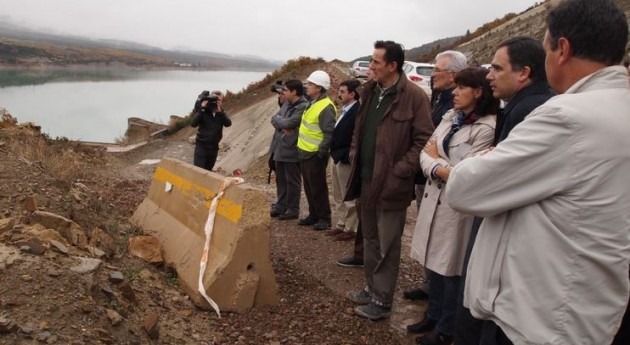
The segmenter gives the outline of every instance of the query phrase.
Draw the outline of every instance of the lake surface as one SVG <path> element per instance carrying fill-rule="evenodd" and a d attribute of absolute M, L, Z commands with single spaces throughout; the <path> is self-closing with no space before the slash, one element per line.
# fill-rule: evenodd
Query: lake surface
<path fill-rule="evenodd" d="M 252 82 L 263 78 L 267 72 L 227 71 L 147 71 L 125 70 L 61 70 L 43 71 L 21 70 L 0 70 L 0 106 L 8 110 L 20 122 L 34 122 L 42 126 L 42 131 L 52 137 L 64 137 L 75 140 L 106 142 L 113 142 L 124 135 L 129 117 L 138 117 L 155 122 L 168 123 L 170 115 L 187 115 L 192 109 L 197 96 L 202 90 L 229 90 L 236 93 Z"/>

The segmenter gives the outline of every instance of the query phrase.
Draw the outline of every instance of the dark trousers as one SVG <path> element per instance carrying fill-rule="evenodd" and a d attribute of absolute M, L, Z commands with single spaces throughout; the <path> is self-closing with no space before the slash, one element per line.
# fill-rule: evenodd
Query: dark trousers
<path fill-rule="evenodd" d="M 301 175 L 299 162 L 285 162 L 275 161 L 276 172 L 277 201 L 274 207 L 281 213 L 287 212 L 292 215 L 299 215 L 299 210 L 301 187 Z"/>
<path fill-rule="evenodd" d="M 610 345 L 625 345 L 630 344 L 630 306 L 630 300 L 629 304 L 626 308 L 626 311 L 622 320 L 622 322 L 617 334 L 616 335 L 612 344 Z"/>
<path fill-rule="evenodd" d="M 358 214 L 359 220 L 359 222 L 354 242 L 354 258 L 359 260 L 364 261 L 364 243 L 363 232 L 361 223 L 360 218 L 360 214 Z"/>
<path fill-rule="evenodd" d="M 486 320 L 481 322 L 481 326 L 480 339 L 476 345 L 514 345 L 507 337 L 498 325 L 491 321 Z M 453 344 L 460 345 L 456 340 Z"/>
<path fill-rule="evenodd" d="M 463 297 L 467 273 L 467 269 L 471 253 L 483 218 L 475 217 L 472 228 L 469 241 L 466 249 L 462 274 L 457 299 L 457 307 L 455 319 L 454 342 L 457 345 L 479 345 L 481 341 L 482 331 L 484 321 L 476 319 L 472 316 L 470 310 L 463 305 Z"/>
<path fill-rule="evenodd" d="M 369 194 L 370 181 L 362 181 L 360 205 L 360 224 L 364 239 L 364 269 L 367 285 L 372 294 L 372 300 L 375 304 L 386 307 L 391 307 L 396 286 L 400 262 L 401 246 L 401 239 L 404 227 L 406 215 L 406 209 L 394 210 L 368 209 L 364 200 Z"/>
<path fill-rule="evenodd" d="M 216 162 L 218 154 L 219 149 L 217 144 L 200 142 L 196 142 L 194 153 L 194 165 L 210 171 L 212 170 Z"/>
<path fill-rule="evenodd" d="M 331 223 L 331 211 L 329 199 L 328 188 L 326 177 L 326 170 L 328 159 L 324 159 L 315 154 L 311 158 L 300 161 L 300 166 L 303 179 L 305 193 L 309 206 L 309 217 L 318 219 L 318 221 L 323 221 Z"/>
<path fill-rule="evenodd" d="M 453 332 L 457 307 L 457 298 L 460 282 L 460 276 L 444 276 L 430 270 L 429 302 L 427 313 L 428 318 L 436 322 L 436 330 L 444 335 L 452 336 Z"/>

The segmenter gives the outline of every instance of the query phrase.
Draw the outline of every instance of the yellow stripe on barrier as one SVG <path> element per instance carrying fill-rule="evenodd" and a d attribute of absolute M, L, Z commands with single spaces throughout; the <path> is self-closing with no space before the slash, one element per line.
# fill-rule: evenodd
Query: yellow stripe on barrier
<path fill-rule="evenodd" d="M 163 183 L 167 182 L 180 189 L 185 196 L 192 198 L 196 193 L 201 194 L 205 197 L 204 205 L 209 209 L 213 198 L 214 198 L 217 193 L 208 188 L 192 182 L 185 179 L 163 168 L 158 167 L 154 175 L 155 179 Z M 219 203 L 217 209 L 218 214 L 236 224 L 242 215 L 242 205 L 236 204 L 235 202 L 224 197 Z"/>

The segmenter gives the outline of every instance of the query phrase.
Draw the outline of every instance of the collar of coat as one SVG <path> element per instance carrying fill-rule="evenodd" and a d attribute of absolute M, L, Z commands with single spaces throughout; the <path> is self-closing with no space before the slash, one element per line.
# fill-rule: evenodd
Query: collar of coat
<path fill-rule="evenodd" d="M 396 95 L 394 101 L 395 103 L 397 99 L 408 90 L 408 88 L 412 86 L 412 82 L 408 79 L 404 73 L 400 73 L 398 81 L 396 85 Z M 373 94 L 375 89 L 378 83 L 372 80 L 367 82 L 363 86 L 363 90 L 361 96 L 361 102 L 369 102 Z"/>

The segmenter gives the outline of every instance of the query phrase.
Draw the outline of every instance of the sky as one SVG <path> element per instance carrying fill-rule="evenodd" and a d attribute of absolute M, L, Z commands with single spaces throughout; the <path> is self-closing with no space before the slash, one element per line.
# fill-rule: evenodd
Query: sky
<path fill-rule="evenodd" d="M 93 38 L 118 39 L 151 45 L 165 49 L 190 49 L 241 55 L 249 55 L 283 61 L 301 56 L 322 57 L 328 60 L 336 58 L 346 61 L 371 54 L 375 40 L 395 40 L 408 49 L 442 38 L 465 34 L 466 30 L 473 31 L 483 24 L 511 12 L 519 13 L 534 4 L 536 0 L 438 0 L 434 1 L 412 0 L 323 0 L 313 1 L 279 0 L 55 0 L 0 0 L 0 20 L 51 33 L 78 35 Z"/>

